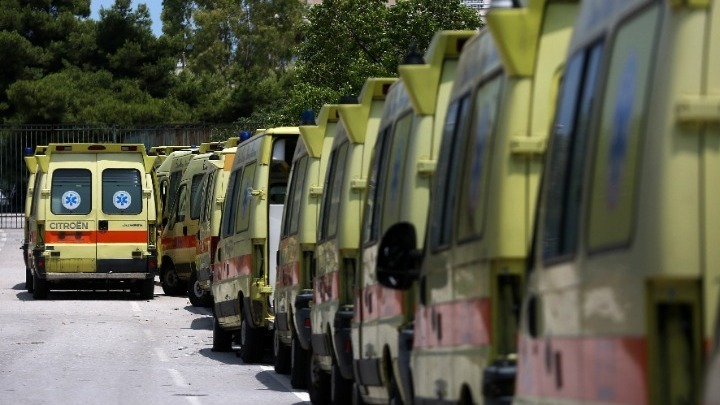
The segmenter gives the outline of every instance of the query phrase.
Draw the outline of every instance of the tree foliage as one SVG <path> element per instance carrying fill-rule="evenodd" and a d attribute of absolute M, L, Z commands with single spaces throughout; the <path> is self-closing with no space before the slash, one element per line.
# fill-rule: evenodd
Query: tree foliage
<path fill-rule="evenodd" d="M 479 26 L 478 16 L 455 0 L 400 0 L 396 6 L 388 7 L 384 0 L 326 0 L 320 5 L 308 7 L 303 0 L 163 0 L 163 36 L 153 36 L 148 8 L 142 2 L 133 8 L 132 0 L 117 0 L 109 9 L 101 9 L 98 21 L 90 19 L 90 0 L 1 0 L 0 5 L 0 54 L 4 55 L 0 69 L 0 121 L 6 123 L 75 123 L 138 124 L 251 121 L 281 124 L 297 124 L 302 109 L 315 109 L 346 94 L 357 94 L 368 76 L 393 76 L 410 45 L 414 44 L 422 51 L 427 47 L 435 31 L 442 29 L 473 29 Z"/>
<path fill-rule="evenodd" d="M 388 7 L 385 0 L 324 0 L 322 4 L 312 7 L 307 15 L 308 23 L 304 31 L 305 38 L 298 50 L 296 83 L 291 90 L 289 100 L 282 110 L 282 117 L 289 122 L 297 121 L 303 109 L 318 110 L 323 104 L 335 102 L 343 95 L 358 94 L 368 77 L 397 77 L 397 67 L 408 53 L 412 45 L 416 50 L 423 52 L 427 49 L 435 32 L 450 29 L 476 29 L 481 26 L 478 14 L 461 4 L 459 0 L 399 0 L 395 6 Z"/>

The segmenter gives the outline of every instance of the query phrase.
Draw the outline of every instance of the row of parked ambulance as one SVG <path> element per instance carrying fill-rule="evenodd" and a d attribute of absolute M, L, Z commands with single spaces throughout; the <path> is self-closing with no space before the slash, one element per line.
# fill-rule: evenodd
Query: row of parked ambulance
<path fill-rule="evenodd" d="M 103 175 L 87 182 L 87 198 L 81 180 L 59 181 L 72 164 L 48 171 L 48 162 L 69 160 L 74 148 L 91 158 L 97 146 L 50 145 L 26 160 L 32 173 L 40 174 L 29 209 L 26 242 L 29 284 L 44 297 L 50 285 L 77 273 L 90 253 L 79 251 L 85 241 L 97 243 L 97 278 L 106 283 L 123 274 L 158 272 L 165 294 L 188 294 L 193 304 L 213 307 L 213 350 L 224 351 L 238 345 L 244 362 L 259 362 L 271 342 L 276 372 L 289 374 L 292 387 L 308 389 L 313 403 L 604 403 L 720 403 L 720 357 L 716 354 L 720 248 L 720 213 L 720 121 L 720 4 L 714 0 L 527 0 L 487 13 L 487 27 L 479 32 L 438 32 L 424 58 L 411 58 L 398 69 L 398 78 L 369 78 L 355 104 L 325 104 L 313 122 L 298 127 L 261 130 L 252 137 L 167 153 L 162 164 L 140 151 L 111 151 L 119 157 L 137 155 L 137 190 L 128 188 L 130 177 L 97 164 Z M 128 220 L 135 200 L 159 215 Z M 87 225 L 79 214 L 86 197 L 98 220 Z M 147 297 L 147 277 L 121 280 Z M 112 260 L 101 244 L 119 240 Z M 133 235 L 147 244 L 135 245 L 126 240 Z M 45 199 L 48 208 L 31 211 Z"/>

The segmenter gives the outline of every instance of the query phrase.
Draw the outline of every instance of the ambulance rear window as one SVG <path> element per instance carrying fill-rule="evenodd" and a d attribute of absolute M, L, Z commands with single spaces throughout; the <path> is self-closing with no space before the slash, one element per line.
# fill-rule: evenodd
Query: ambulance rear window
<path fill-rule="evenodd" d="M 102 208 L 104 213 L 109 214 L 117 214 L 126 215 L 139 214 L 142 210 L 142 187 L 140 173 L 137 169 L 107 169 L 103 171 L 102 180 Z"/>
<path fill-rule="evenodd" d="M 85 169 L 58 169 L 53 172 L 51 191 L 51 210 L 54 214 L 77 215 L 81 215 L 88 214 L 92 208 L 92 176 L 90 171 Z"/>

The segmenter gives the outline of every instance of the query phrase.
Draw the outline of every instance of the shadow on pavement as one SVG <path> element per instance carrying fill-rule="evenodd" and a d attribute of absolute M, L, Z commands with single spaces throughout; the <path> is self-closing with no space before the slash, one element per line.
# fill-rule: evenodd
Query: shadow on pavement
<path fill-rule="evenodd" d="M 199 349 L 199 353 L 203 356 L 216 361 L 221 362 L 225 364 L 234 365 L 242 364 L 241 360 L 236 357 L 235 351 L 225 352 L 215 352 L 208 348 Z"/>
<path fill-rule="evenodd" d="M 25 290 L 25 282 L 17 284 L 11 288 L 14 290 Z"/>
<path fill-rule="evenodd" d="M 126 291 L 116 291 L 74 290 L 51 290 L 48 294 L 47 299 L 40 301 L 50 301 L 55 300 L 64 301 L 75 300 L 80 301 L 103 300 L 145 301 L 148 301 L 145 299 L 141 299 L 138 294 L 133 293 Z M 32 293 L 28 293 L 27 290 L 16 294 L 17 298 L 22 301 L 27 301 L 34 300 Z"/>
<path fill-rule="evenodd" d="M 213 320 L 212 316 L 208 316 L 206 317 L 193 319 L 191 323 L 190 328 L 194 330 L 212 330 L 213 328 Z"/>
<path fill-rule="evenodd" d="M 184 307 L 185 310 L 194 314 L 201 315 L 212 315 L 212 309 L 203 307 L 197 307 L 190 305 Z"/>
<path fill-rule="evenodd" d="M 293 389 L 290 385 L 288 377 L 279 375 L 273 370 L 266 370 L 260 372 L 256 374 L 256 379 L 270 390 L 280 392 L 306 392 L 305 390 Z M 299 401 L 292 405 L 306 404 L 309 402 Z M 281 381 L 285 381 L 284 383 Z"/>

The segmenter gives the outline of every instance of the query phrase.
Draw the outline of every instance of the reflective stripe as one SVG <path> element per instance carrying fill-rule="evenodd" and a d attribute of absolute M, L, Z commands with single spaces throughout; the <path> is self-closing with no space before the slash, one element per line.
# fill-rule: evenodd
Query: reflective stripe
<path fill-rule="evenodd" d="M 189 235 L 187 236 L 169 237 L 165 237 L 161 239 L 162 246 L 164 250 L 178 249 L 185 248 L 197 248 L 197 238 L 193 235 Z"/>
<path fill-rule="evenodd" d="M 148 234 L 146 230 L 140 231 L 45 231 L 45 242 L 49 244 L 72 244 L 105 243 L 137 243 L 148 244 Z"/>
<path fill-rule="evenodd" d="M 487 298 L 477 298 L 466 300 L 442 303 L 430 306 L 421 306 L 416 310 L 414 348 L 451 347 L 470 345 L 474 346 L 487 345 L 491 344 L 492 329 L 491 314 L 491 300 Z"/>
<path fill-rule="evenodd" d="M 552 398 L 556 399 L 623 404 L 647 403 L 649 401 L 647 381 L 647 344 L 644 337 L 545 337 L 535 340 L 525 336 L 520 342 L 516 395 L 520 397 L 543 397 L 545 401 L 552 402 Z"/>

